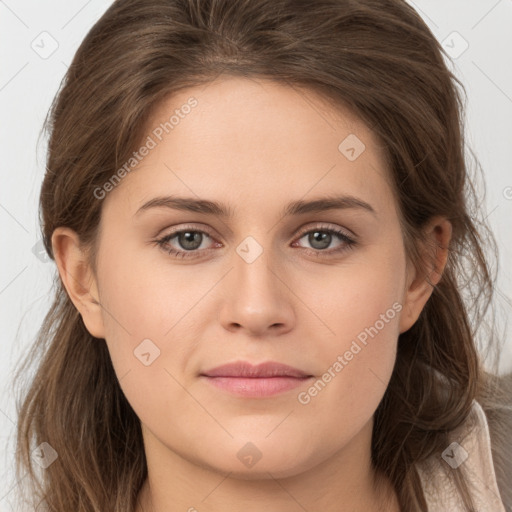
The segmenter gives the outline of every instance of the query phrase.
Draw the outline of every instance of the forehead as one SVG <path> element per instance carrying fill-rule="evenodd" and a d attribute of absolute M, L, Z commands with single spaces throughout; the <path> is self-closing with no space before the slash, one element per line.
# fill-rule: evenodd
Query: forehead
<path fill-rule="evenodd" d="M 122 190 L 129 196 L 132 209 L 136 209 L 150 197 L 167 193 L 193 195 L 208 198 L 223 196 L 228 204 L 239 202 L 281 206 L 282 201 L 336 191 L 361 195 L 378 202 L 387 183 L 383 149 L 374 134 L 347 108 L 333 105 L 329 100 L 308 89 L 289 86 L 272 81 L 230 77 L 180 91 L 167 98 L 153 111 L 146 128 L 144 141 L 153 140 L 152 147 L 110 196 L 114 196 Z"/>
<path fill-rule="evenodd" d="M 267 79 L 257 79 L 234 77 L 224 77 L 213 82 L 179 91 L 162 102 L 153 110 L 147 129 L 148 133 L 152 127 L 156 127 L 169 120 L 173 113 L 180 114 L 179 119 L 175 116 L 171 130 L 178 132 L 178 127 L 185 119 L 190 127 L 204 132 L 208 131 L 212 137 L 229 133 L 236 139 L 243 139 L 249 130 L 253 136 L 257 133 L 277 133 L 283 140 L 288 134 L 289 142 L 303 134 L 310 138 L 318 132 L 318 138 L 325 137 L 328 132 L 344 131 L 358 134 L 370 143 L 376 143 L 373 134 L 349 107 L 340 103 L 334 104 L 333 100 L 303 86 L 285 84 Z M 192 99 L 195 103 L 194 108 L 186 108 Z M 183 116 L 179 110 L 185 111 Z"/>

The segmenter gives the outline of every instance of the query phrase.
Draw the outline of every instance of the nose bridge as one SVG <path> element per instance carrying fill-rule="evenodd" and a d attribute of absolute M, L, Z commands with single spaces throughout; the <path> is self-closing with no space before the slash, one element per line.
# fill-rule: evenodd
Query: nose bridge
<path fill-rule="evenodd" d="M 271 238 L 269 234 L 263 231 L 259 234 L 246 236 L 235 248 L 235 253 L 232 260 L 234 268 L 226 283 L 228 287 L 226 299 L 222 307 L 221 319 L 226 329 L 236 325 L 254 332 L 263 332 L 270 326 L 289 327 L 293 318 L 293 311 L 290 303 L 287 299 L 286 288 L 281 281 L 286 278 L 284 276 L 279 279 L 276 275 L 282 267 L 274 261 Z"/>
<path fill-rule="evenodd" d="M 275 271 L 272 267 L 272 261 L 276 260 L 272 256 L 272 246 L 271 237 L 267 234 L 262 233 L 255 235 L 248 235 L 235 248 L 236 255 L 234 259 L 234 277 L 237 287 L 245 287 L 245 290 L 239 291 L 247 291 L 249 295 L 258 300 L 258 296 L 263 295 L 265 301 L 273 300 L 277 289 L 275 281 Z"/>

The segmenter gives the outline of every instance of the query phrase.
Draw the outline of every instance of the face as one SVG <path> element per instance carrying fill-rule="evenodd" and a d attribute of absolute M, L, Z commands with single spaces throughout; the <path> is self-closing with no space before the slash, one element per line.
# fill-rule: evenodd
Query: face
<path fill-rule="evenodd" d="M 263 80 L 227 78 L 177 93 L 154 112 L 135 167 L 104 197 L 94 289 L 102 307 L 83 315 L 89 331 L 105 339 L 123 391 L 141 421 L 146 442 L 201 465 L 249 479 L 268 472 L 285 478 L 307 470 L 349 447 L 362 432 L 370 433 L 374 413 L 388 385 L 394 365 L 398 334 L 409 327 L 410 317 L 404 314 L 411 280 L 396 208 L 381 147 L 372 132 L 347 110 L 335 109 L 312 92 Z M 215 367 L 240 360 L 254 365 L 274 361 L 300 370 L 306 377 L 231 378 L 205 377 Z M 169 202 L 151 200 L 167 197 L 190 200 L 189 209 Z M 208 201 L 209 209 L 190 206 L 195 201 Z"/>

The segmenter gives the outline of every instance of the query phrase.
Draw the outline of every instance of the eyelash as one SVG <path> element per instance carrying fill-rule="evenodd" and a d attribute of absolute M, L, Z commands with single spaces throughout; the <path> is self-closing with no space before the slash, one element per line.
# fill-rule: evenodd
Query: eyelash
<path fill-rule="evenodd" d="M 342 247 L 332 250 L 323 250 L 303 248 L 307 253 L 323 257 L 325 252 L 326 256 L 340 253 L 354 248 L 357 243 L 354 239 L 350 238 L 346 233 L 340 230 L 323 226 L 316 226 L 316 227 L 300 232 L 297 239 L 298 240 L 311 233 L 318 232 L 333 234 L 339 237 L 345 243 Z M 208 231 L 190 228 L 181 229 L 153 241 L 164 250 L 168 254 L 174 257 L 186 259 L 199 257 L 198 253 L 205 251 L 209 251 L 213 249 L 183 251 L 179 251 L 171 247 L 169 248 L 168 242 L 181 233 L 199 233 L 204 234 L 213 239 L 213 237 Z"/>

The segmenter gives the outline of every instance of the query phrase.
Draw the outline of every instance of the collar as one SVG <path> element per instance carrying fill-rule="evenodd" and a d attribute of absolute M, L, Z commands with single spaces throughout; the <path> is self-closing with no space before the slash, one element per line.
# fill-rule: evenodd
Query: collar
<path fill-rule="evenodd" d="M 450 443 L 441 454 L 435 454 L 416 466 L 422 485 L 429 512 L 466 512 L 466 508 L 452 480 L 450 472 L 463 470 L 468 482 L 472 498 L 477 511 L 482 512 L 506 512 L 498 487 L 493 463 L 488 423 L 484 412 L 479 403 L 474 400 L 468 417 L 463 424 L 449 434 Z"/>

